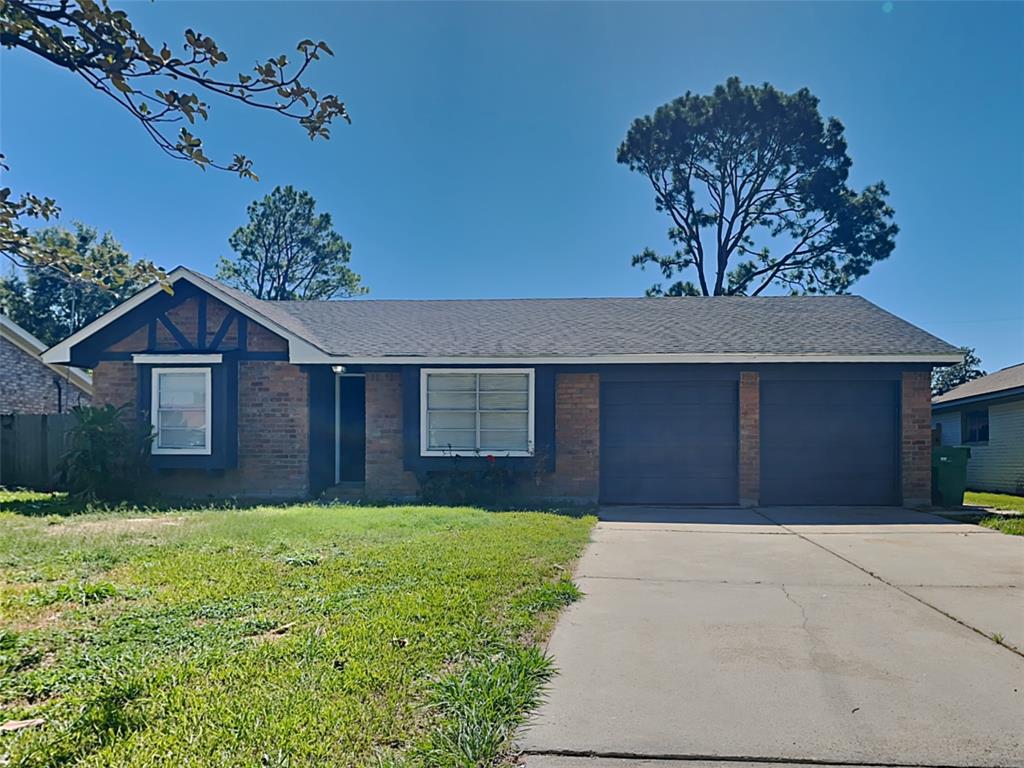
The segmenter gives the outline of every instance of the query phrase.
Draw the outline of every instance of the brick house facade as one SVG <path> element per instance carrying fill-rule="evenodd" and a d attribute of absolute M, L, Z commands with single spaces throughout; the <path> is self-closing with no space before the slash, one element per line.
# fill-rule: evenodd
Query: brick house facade
<path fill-rule="evenodd" d="M 741 363 L 742 354 L 664 353 L 609 355 L 488 356 L 479 351 L 464 360 L 436 351 L 438 340 L 481 349 L 473 334 L 498 333 L 495 349 L 542 343 L 552 348 L 580 342 L 606 328 L 637 345 L 651 323 L 663 330 L 654 343 L 664 345 L 673 325 L 647 315 L 678 311 L 687 313 L 687 328 L 702 327 L 689 314 L 753 308 L 756 333 L 788 300 L 676 303 L 672 300 L 581 300 L 561 303 L 335 302 L 330 304 L 261 302 L 187 270 L 176 270 L 173 296 L 153 290 L 47 353 L 53 360 L 94 369 L 95 402 L 130 406 L 142 424 L 165 425 L 168 439 L 184 429 L 196 450 L 164 446 L 151 458 L 161 489 L 184 496 L 304 497 L 343 487 L 345 497 L 413 499 L 427 475 L 451 468 L 451 454 L 460 454 L 459 467 L 482 467 L 496 461 L 520 478 L 514 493 L 521 498 L 641 504 L 924 504 L 930 489 L 928 361 L 952 362 L 949 346 L 863 302 L 800 300 L 793 304 L 804 321 L 808 312 L 853 313 L 857 327 L 846 343 L 856 348 L 873 322 L 885 344 L 902 333 L 910 350 L 875 357 L 816 352 L 809 358 L 780 349 Z M 176 427 L 173 401 L 152 419 L 158 379 L 177 372 L 191 381 L 189 423 Z M 797 324 L 776 318 L 775 328 L 793 329 L 793 344 L 835 344 L 833 330 L 813 338 L 820 323 Z M 428 376 L 438 380 L 437 401 L 427 390 Z M 547 341 L 535 342 L 549 327 L 555 331 Z M 689 344 L 685 333 L 672 344 Z"/>
<path fill-rule="evenodd" d="M 91 399 L 91 383 L 90 378 L 76 371 L 69 371 L 66 367 L 45 364 L 40 357 L 46 346 L 8 318 L 0 316 L 0 413 L 43 414 L 53 414 L 65 412 L 74 406 L 89 404 Z"/>
<path fill-rule="evenodd" d="M 289 498 L 306 497 L 309 493 L 309 418 L 307 374 L 303 369 L 281 360 L 238 360 L 237 400 L 229 406 L 237 410 L 237 466 L 225 468 L 162 468 L 156 475 L 157 489 L 170 496 L 204 497 Z M 103 360 L 93 370 L 95 404 L 129 405 L 137 409 L 141 378 L 145 377 L 147 369 L 129 360 Z M 195 338 L 198 331 L 199 301 L 193 297 L 168 311 L 167 316 L 176 329 L 188 338 Z M 243 352 L 285 352 L 285 341 L 263 327 L 247 324 Z M 112 353 L 129 354 L 151 352 L 148 328 L 140 328 L 108 347 Z M 219 328 L 231 311 L 226 305 L 211 298 L 206 301 L 207 328 Z M 178 341 L 161 323 L 155 330 L 155 351 L 179 351 Z M 239 344 L 239 328 L 234 324 L 226 329 L 218 349 L 237 349 Z"/>
<path fill-rule="evenodd" d="M 931 499 L 931 382 L 929 373 L 924 371 L 903 372 L 901 380 L 901 473 L 904 504 L 911 506 L 921 506 L 929 504 Z"/>

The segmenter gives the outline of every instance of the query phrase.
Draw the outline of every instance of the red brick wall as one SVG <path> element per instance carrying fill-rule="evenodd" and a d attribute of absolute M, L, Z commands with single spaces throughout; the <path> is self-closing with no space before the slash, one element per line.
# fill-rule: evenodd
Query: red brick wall
<path fill-rule="evenodd" d="M 225 473 L 222 484 L 225 489 L 234 488 L 233 493 L 254 496 L 294 497 L 307 495 L 309 491 L 309 418 L 307 373 L 298 366 L 282 361 L 246 361 L 239 364 L 238 468 Z"/>
<path fill-rule="evenodd" d="M 167 312 L 167 316 L 188 340 L 194 344 L 197 337 L 198 327 L 198 299 L 194 297 L 184 301 Z M 253 321 L 247 321 L 247 350 L 252 351 L 268 351 L 287 352 L 286 340 Z M 228 306 L 213 297 L 207 297 L 206 344 L 210 343 L 230 310 Z M 113 351 L 147 352 L 148 329 L 143 326 L 109 348 Z M 156 322 L 156 351 L 178 351 L 181 347 L 163 324 Z M 228 350 L 238 348 L 238 322 L 232 322 L 218 348 Z"/>
<path fill-rule="evenodd" d="M 192 498 L 233 496 L 253 498 L 276 497 L 292 498 L 305 496 L 309 493 L 308 456 L 309 413 L 307 374 L 298 366 L 276 361 L 249 361 L 239 363 L 238 404 L 238 465 L 234 468 L 212 473 L 204 470 L 176 470 L 160 473 L 155 480 L 157 489 L 166 495 Z M 94 370 L 95 404 L 134 405 L 139 367 L 130 362 L 103 361 Z"/>
<path fill-rule="evenodd" d="M 740 373 L 739 390 L 739 501 L 742 506 L 755 506 L 759 503 L 760 489 L 760 435 L 759 431 L 760 411 L 760 394 L 759 373 L 744 371 Z"/>
<path fill-rule="evenodd" d="M 110 404 L 119 407 L 123 405 L 135 406 L 137 391 L 137 366 L 129 361 L 102 361 L 93 370 L 93 379 L 94 391 L 93 404 L 98 406 Z"/>
<path fill-rule="evenodd" d="M 535 489 L 527 490 L 530 495 L 558 499 L 568 499 L 581 502 L 596 501 L 599 494 L 600 425 L 600 379 L 598 373 L 561 373 L 556 376 L 555 393 L 555 471 L 540 477 Z"/>
<path fill-rule="evenodd" d="M 904 371 L 902 375 L 901 398 L 901 465 L 903 505 L 908 506 L 922 506 L 930 504 L 931 490 L 931 404 L 930 373 L 926 371 Z"/>
<path fill-rule="evenodd" d="M 5 338 L 0 338 L 0 413 L 45 414 L 58 414 L 58 405 L 65 410 L 77 405 L 87 405 L 90 400 L 89 395 L 70 383 L 66 375 L 61 375 L 43 363 L 38 357 Z M 55 379 L 59 379 L 60 397 Z"/>
<path fill-rule="evenodd" d="M 415 474 L 404 469 L 403 448 L 403 409 L 401 375 L 396 372 L 372 372 L 366 374 L 365 387 L 366 450 L 365 461 L 365 493 L 372 498 L 409 498 L 416 494 L 418 485 Z"/>

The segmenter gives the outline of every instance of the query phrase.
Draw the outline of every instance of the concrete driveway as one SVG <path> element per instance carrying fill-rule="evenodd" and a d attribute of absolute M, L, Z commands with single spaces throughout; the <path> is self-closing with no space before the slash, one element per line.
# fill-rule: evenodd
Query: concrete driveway
<path fill-rule="evenodd" d="M 687 761 L 687 766 L 796 761 L 856 765 L 939 766 L 1024 766 L 1024 540 L 931 515 L 899 509 L 841 509 L 685 510 L 605 509 L 575 576 L 586 596 L 563 614 L 548 646 L 560 670 L 545 703 L 519 741 L 529 768 L 617 768 Z"/>

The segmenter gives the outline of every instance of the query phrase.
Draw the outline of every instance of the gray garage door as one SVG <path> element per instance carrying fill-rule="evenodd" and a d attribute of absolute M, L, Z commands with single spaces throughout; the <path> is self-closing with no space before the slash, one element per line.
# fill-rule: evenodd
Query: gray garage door
<path fill-rule="evenodd" d="M 761 503 L 767 505 L 887 505 L 899 503 L 899 391 L 897 382 L 875 381 L 761 381 Z"/>
<path fill-rule="evenodd" d="M 737 503 L 738 425 L 738 390 L 736 382 L 603 382 L 601 386 L 601 435 L 600 458 L 601 500 L 605 503 L 628 504 L 733 504 Z"/>

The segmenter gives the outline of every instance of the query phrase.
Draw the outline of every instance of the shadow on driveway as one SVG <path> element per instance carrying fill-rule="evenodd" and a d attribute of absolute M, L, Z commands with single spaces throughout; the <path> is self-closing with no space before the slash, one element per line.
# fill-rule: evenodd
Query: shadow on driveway
<path fill-rule="evenodd" d="M 952 520 L 933 513 L 898 507 L 761 507 L 757 508 L 715 507 L 698 508 L 690 507 L 643 506 L 614 505 L 601 507 L 598 513 L 600 521 L 612 523 L 652 523 L 729 526 L 897 526 L 963 526 L 962 522 Z"/>

